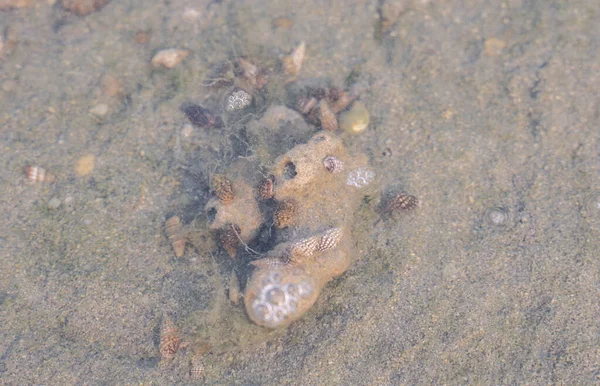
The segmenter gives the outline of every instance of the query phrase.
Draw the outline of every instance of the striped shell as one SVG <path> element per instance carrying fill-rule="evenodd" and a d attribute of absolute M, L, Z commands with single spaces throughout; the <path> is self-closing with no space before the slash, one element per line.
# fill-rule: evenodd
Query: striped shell
<path fill-rule="evenodd" d="M 344 167 L 344 166 L 343 162 L 339 159 L 333 156 L 328 156 L 323 159 L 323 164 L 327 171 L 334 174 L 343 171 Z"/>
<path fill-rule="evenodd" d="M 212 184 L 214 193 L 222 204 L 226 205 L 231 203 L 235 198 L 235 193 L 233 188 L 233 184 L 230 179 L 222 175 L 215 175 L 212 179 Z"/>
<path fill-rule="evenodd" d="M 392 212 L 400 210 L 405 211 L 415 209 L 418 205 L 418 200 L 415 196 L 402 193 L 398 193 L 387 202 L 383 208 L 383 212 Z"/>
<path fill-rule="evenodd" d="M 194 380 L 199 380 L 203 378 L 204 376 L 204 365 L 201 360 L 201 356 L 199 355 L 195 355 L 191 358 L 190 363 L 190 370 L 189 374 L 191 379 Z"/>
<path fill-rule="evenodd" d="M 268 177 L 270 178 L 265 178 L 259 182 L 258 187 L 257 185 L 258 196 L 262 199 L 269 199 L 273 197 L 274 197 L 274 185 L 272 177 Z"/>
<path fill-rule="evenodd" d="M 298 204 L 293 200 L 290 199 L 279 202 L 274 214 L 274 223 L 276 227 L 280 229 L 285 228 L 293 224 L 298 211 Z"/>
<path fill-rule="evenodd" d="M 258 268 L 281 268 L 286 266 L 287 262 L 280 260 L 282 259 L 271 257 L 266 257 L 268 258 L 264 258 L 256 260 L 250 262 L 251 265 Z"/>
<path fill-rule="evenodd" d="M 319 104 L 320 108 L 319 109 L 319 113 L 320 113 L 319 117 L 321 124 L 322 129 L 328 131 L 336 131 L 338 128 L 338 123 L 337 118 L 325 100 L 321 100 Z"/>
<path fill-rule="evenodd" d="M 316 250 L 317 250 L 321 240 L 320 237 L 311 237 L 306 239 L 300 240 L 292 244 L 290 248 L 290 256 L 292 260 L 301 259 L 305 257 L 309 257 L 313 255 Z"/>
<path fill-rule="evenodd" d="M 173 216 L 166 221 L 164 227 L 166 235 L 170 242 L 176 257 L 181 257 L 184 255 L 186 242 L 186 238 L 181 232 L 181 221 L 179 216 Z"/>
<path fill-rule="evenodd" d="M 29 165 L 24 168 L 24 172 L 27 179 L 33 182 L 42 182 L 51 183 L 55 181 L 55 176 L 47 172 L 43 167 Z"/>
<path fill-rule="evenodd" d="M 218 238 L 221 245 L 231 258 L 235 260 L 237 253 L 237 248 L 240 242 L 239 237 L 240 231 L 240 227 L 236 224 L 227 224 L 222 228 L 218 230 Z"/>
<path fill-rule="evenodd" d="M 179 332 L 177 328 L 172 320 L 169 316 L 164 314 L 161 328 L 159 348 L 162 359 L 172 359 L 175 355 L 179 349 L 180 345 L 180 341 Z"/>
<path fill-rule="evenodd" d="M 323 251 L 335 248 L 338 244 L 342 236 L 342 232 L 340 228 L 331 228 L 323 233 L 322 237 L 320 239 L 317 249 L 319 251 Z"/>

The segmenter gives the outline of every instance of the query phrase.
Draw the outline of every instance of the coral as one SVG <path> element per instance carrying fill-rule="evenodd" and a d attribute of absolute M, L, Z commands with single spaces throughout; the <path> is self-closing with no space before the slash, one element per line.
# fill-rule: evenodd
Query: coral
<path fill-rule="evenodd" d="M 286 326 L 299 318 L 311 308 L 323 287 L 332 279 L 342 274 L 356 257 L 352 252 L 349 234 L 355 210 L 360 204 L 362 193 L 357 187 L 363 187 L 374 181 L 375 173 L 366 167 L 366 160 L 364 156 L 349 157 L 339 137 L 332 133 L 322 131 L 313 136 L 307 143 L 298 145 L 279 157 L 270 171 L 273 176 L 276 205 L 273 222 L 277 228 L 289 228 L 280 234 L 279 243 L 263 258 L 251 263 L 256 268 L 247 284 L 244 300 L 249 318 L 256 324 L 270 328 L 278 328 Z M 344 174 L 342 165 L 351 170 Z"/>

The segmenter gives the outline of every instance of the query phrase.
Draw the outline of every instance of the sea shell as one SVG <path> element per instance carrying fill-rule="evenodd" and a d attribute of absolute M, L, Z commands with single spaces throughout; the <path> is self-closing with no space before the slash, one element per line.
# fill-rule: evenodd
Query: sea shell
<path fill-rule="evenodd" d="M 383 208 L 383 212 L 387 213 L 401 210 L 404 211 L 415 209 L 418 205 L 418 200 L 415 196 L 402 193 L 398 193 L 387 201 Z"/>
<path fill-rule="evenodd" d="M 342 232 L 340 228 L 331 228 L 323 233 L 322 237 L 320 239 L 317 249 L 319 251 L 323 251 L 335 248 L 338 244 L 342 236 Z"/>
<path fill-rule="evenodd" d="M 314 237 L 310 237 L 293 243 L 290 248 L 290 257 L 292 261 L 312 256 L 318 248 L 321 241 L 321 237 L 316 236 Z"/>
<path fill-rule="evenodd" d="M 328 131 L 336 131 L 338 128 L 338 122 L 336 117 L 325 100 L 321 100 L 319 103 L 319 109 L 320 113 L 319 117 L 321 124 L 322 129 Z"/>
<path fill-rule="evenodd" d="M 177 328 L 172 320 L 168 315 L 164 314 L 161 328 L 159 348 L 162 359 L 172 359 L 175 355 L 179 349 L 180 345 L 180 339 L 179 332 Z"/>
<path fill-rule="evenodd" d="M 268 258 L 263 258 L 255 260 L 250 262 L 251 265 L 257 268 L 279 268 L 284 267 L 287 265 L 286 261 L 281 260 L 283 259 L 272 257 L 266 257 Z"/>
<path fill-rule="evenodd" d="M 243 58 L 238 58 L 237 62 L 242 76 L 252 87 L 256 87 L 257 83 L 257 77 L 259 74 L 259 68 L 255 65 L 247 60 Z"/>
<path fill-rule="evenodd" d="M 190 363 L 190 370 L 189 374 L 191 379 L 194 380 L 199 380 L 203 378 L 204 376 L 204 365 L 201 359 L 201 355 L 195 355 L 191 358 Z"/>
<path fill-rule="evenodd" d="M 272 176 L 267 178 L 265 178 L 260 181 L 257 187 L 258 192 L 258 196 L 262 199 L 269 199 L 273 197 L 274 197 L 274 185 Z"/>
<path fill-rule="evenodd" d="M 173 216 L 166 221 L 164 227 L 166 235 L 171 243 L 173 249 L 176 257 L 181 257 L 184 255 L 186 242 L 186 238 L 181 232 L 181 222 L 179 216 Z"/>
<path fill-rule="evenodd" d="M 252 101 L 252 97 L 249 93 L 244 90 L 240 89 L 236 89 L 228 95 L 225 108 L 227 112 L 232 112 L 244 109 L 245 108 L 250 105 Z"/>
<path fill-rule="evenodd" d="M 236 272 L 232 271 L 229 282 L 229 289 L 228 291 L 229 299 L 232 303 L 236 305 L 239 303 L 240 295 L 240 285 L 238 277 Z"/>
<path fill-rule="evenodd" d="M 40 182 L 51 183 L 56 180 L 55 176 L 47 172 L 43 167 L 29 165 L 24 168 L 24 173 L 27 179 L 33 182 Z"/>
<path fill-rule="evenodd" d="M 157 68 L 163 66 L 170 69 L 176 66 L 188 56 L 190 52 L 189 50 L 171 48 L 162 50 L 156 53 L 152 59 L 151 63 L 153 67 Z"/>
<path fill-rule="evenodd" d="M 240 244 L 240 240 L 239 235 L 241 231 L 240 227 L 236 224 L 226 224 L 224 227 L 218 230 L 218 238 L 221 244 L 221 245 L 232 259 L 235 259 L 237 254 L 237 248 Z"/>
<path fill-rule="evenodd" d="M 300 113 L 305 115 L 310 113 L 316 106 L 318 102 L 316 98 L 315 97 L 311 97 L 304 95 L 303 95 L 298 98 L 297 104 L 297 108 Z"/>
<path fill-rule="evenodd" d="M 274 223 L 277 228 L 281 229 L 292 225 L 297 214 L 298 210 L 297 204 L 294 200 L 290 199 L 282 200 L 278 204 L 274 214 Z"/>
<path fill-rule="evenodd" d="M 331 103 L 331 110 L 334 114 L 344 110 L 345 109 L 357 98 L 357 96 L 352 94 L 352 93 L 346 91 L 342 91 L 334 102 Z"/>
<path fill-rule="evenodd" d="M 221 117 L 213 113 L 209 110 L 199 105 L 189 105 L 182 108 L 183 111 L 193 125 L 200 127 L 215 128 L 219 128 L 223 127 L 223 121 Z"/>
<path fill-rule="evenodd" d="M 333 156 L 328 156 L 323 159 L 323 164 L 327 171 L 334 174 L 341 172 L 344 168 L 344 165 L 342 161 L 337 158 Z"/>
<path fill-rule="evenodd" d="M 291 54 L 283 58 L 283 68 L 285 73 L 294 77 L 298 75 L 301 69 L 305 54 L 305 50 L 306 46 L 304 42 L 301 42 L 292 52 Z"/>
<path fill-rule="evenodd" d="M 232 181 L 228 178 L 222 175 L 214 175 L 211 182 L 212 182 L 213 191 L 221 203 L 224 205 L 230 204 L 235 198 L 235 194 Z"/>

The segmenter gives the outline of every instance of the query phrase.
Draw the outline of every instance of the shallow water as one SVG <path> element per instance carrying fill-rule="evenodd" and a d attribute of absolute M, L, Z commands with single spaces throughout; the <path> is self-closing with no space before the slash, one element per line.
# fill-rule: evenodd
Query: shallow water
<path fill-rule="evenodd" d="M 0 214 L 0 384 L 300 384 L 591 384 L 600 382 L 600 260 L 600 129 L 600 3 L 593 1 L 406 1 L 397 21 L 385 31 L 379 30 L 380 5 L 378 1 L 241 2 L 112 0 L 107 6 L 85 18 L 70 14 L 51 1 L 38 0 L 28 8 L 0 11 L 3 46 L 0 62 Z M 372 115 L 368 131 L 347 141 L 352 150 L 368 153 L 384 193 L 398 188 L 416 195 L 422 204 L 418 211 L 378 221 L 376 195 L 356 213 L 355 229 L 360 257 L 344 275 L 328 284 L 309 314 L 283 331 L 268 332 L 248 323 L 242 308 L 231 305 L 224 295 L 232 263 L 202 232 L 206 220 L 201 210 L 209 195 L 207 176 L 237 154 L 240 142 L 218 130 L 186 130 L 182 104 L 204 102 L 207 96 L 200 86 L 214 65 L 241 55 L 272 66 L 302 40 L 308 47 L 300 78 L 319 78 L 340 86 L 354 73 L 369 86 L 360 97 Z M 169 363 L 160 363 L 156 335 L 163 312 L 173 316 L 191 343 Z M 183 258 L 176 260 L 162 229 L 168 215 L 183 212 L 184 222 L 199 232 Z M 190 49 L 190 55 L 173 69 L 154 69 L 149 61 L 162 48 Z M 23 174 L 24 165 L 39 165 L 57 177 L 55 183 L 28 183 Z M 204 380 L 194 381 L 188 377 L 190 355 L 203 350 Z M 291 28 L 273 27 L 274 18 L 290 17 Z M 273 104 L 285 101 L 283 87 L 269 96 Z M 121 91 L 110 92 L 111 79 L 117 79 Z"/>

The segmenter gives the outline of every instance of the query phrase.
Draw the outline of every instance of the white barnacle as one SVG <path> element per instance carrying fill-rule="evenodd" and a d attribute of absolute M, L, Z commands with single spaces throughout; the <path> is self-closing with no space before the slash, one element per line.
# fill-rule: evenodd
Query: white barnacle
<path fill-rule="evenodd" d="M 227 99 L 226 110 L 229 112 L 240 110 L 245 108 L 251 104 L 252 98 L 250 94 L 243 90 L 239 89 L 230 94 Z"/>
<path fill-rule="evenodd" d="M 370 184 L 374 180 L 375 176 L 375 172 L 368 168 L 364 167 L 349 172 L 347 177 L 346 184 L 357 188 L 361 188 Z"/>

